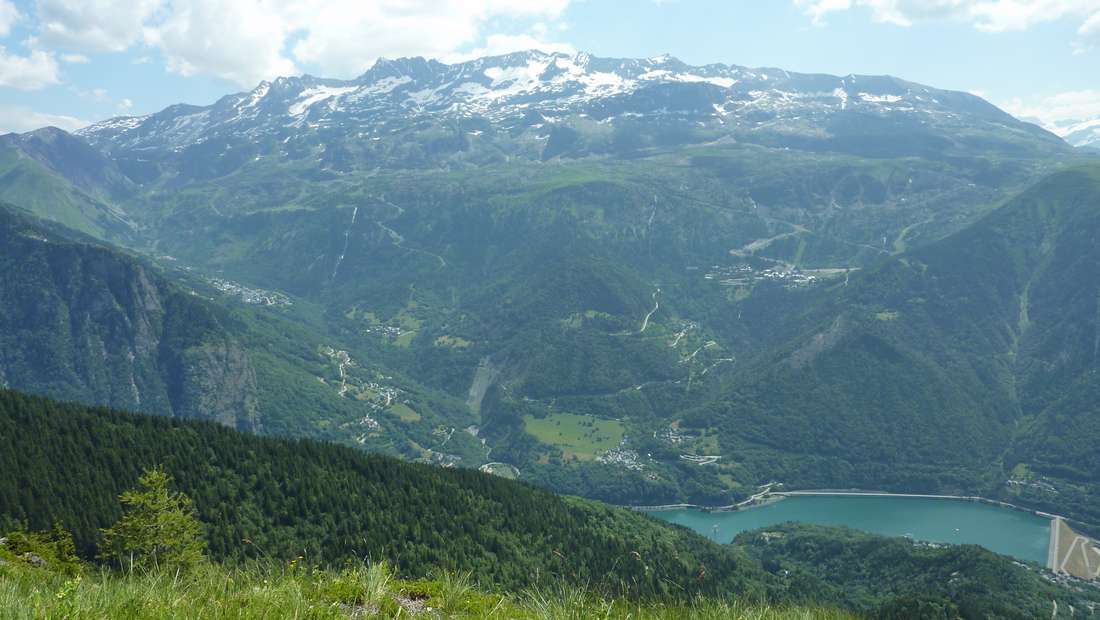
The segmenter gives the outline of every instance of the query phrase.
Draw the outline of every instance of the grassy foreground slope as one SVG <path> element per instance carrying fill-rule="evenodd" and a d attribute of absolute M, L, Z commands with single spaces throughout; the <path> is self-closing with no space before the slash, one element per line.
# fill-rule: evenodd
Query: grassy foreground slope
<path fill-rule="evenodd" d="M 0 443 L 0 520 L 0 526 L 24 522 L 32 529 L 48 529 L 55 520 L 72 533 L 78 550 L 87 558 L 93 553 L 98 531 L 119 518 L 118 493 L 133 486 L 144 468 L 163 465 L 193 500 L 214 560 L 238 561 L 253 558 L 297 558 L 324 566 L 367 559 L 392 561 L 402 575 L 421 576 L 438 569 L 473 571 L 480 579 L 502 587 L 523 587 L 547 577 L 641 595 L 680 593 L 719 593 L 755 597 L 767 596 L 771 578 L 740 552 L 634 512 L 556 495 L 475 471 L 410 464 L 333 445 L 250 436 L 217 425 L 150 416 L 139 416 L 66 404 L 0 390 L 0 437 L 19 439 Z"/>
<path fill-rule="evenodd" d="M 39 570 L 0 564 L 0 618 L 23 619 L 40 618 L 215 619 L 293 618 L 308 619 L 387 618 L 477 618 L 546 620 L 563 618 L 652 619 L 713 619 L 776 620 L 843 619 L 856 617 L 844 612 L 809 606 L 792 607 L 740 602 L 727 598 L 698 598 L 681 602 L 640 601 L 601 596 L 582 587 L 568 586 L 556 582 L 514 593 L 501 594 L 484 591 L 468 576 L 444 572 L 430 579 L 398 580 L 385 563 L 340 571 L 317 571 L 270 565 L 235 570 L 210 565 L 198 573 L 177 578 L 169 574 L 122 575 L 99 571 L 74 578 Z"/>

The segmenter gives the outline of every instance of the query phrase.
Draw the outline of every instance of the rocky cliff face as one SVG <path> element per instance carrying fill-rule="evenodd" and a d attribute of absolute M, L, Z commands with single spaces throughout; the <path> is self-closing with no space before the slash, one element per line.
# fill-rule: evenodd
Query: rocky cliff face
<path fill-rule="evenodd" d="M 66 399 L 161 414 L 213 419 L 228 425 L 251 430 L 256 428 L 256 380 L 246 352 L 226 331 L 214 308 L 177 290 L 140 263 L 116 251 L 73 239 L 22 216 L 0 209 L 0 375 L 9 387 Z"/>
<path fill-rule="evenodd" d="M 226 337 L 191 348 L 184 352 L 183 374 L 180 380 L 179 396 L 174 400 L 174 412 L 183 417 L 212 417 L 223 424 L 241 429 L 259 431 L 256 376 L 245 351 L 233 339 Z"/>

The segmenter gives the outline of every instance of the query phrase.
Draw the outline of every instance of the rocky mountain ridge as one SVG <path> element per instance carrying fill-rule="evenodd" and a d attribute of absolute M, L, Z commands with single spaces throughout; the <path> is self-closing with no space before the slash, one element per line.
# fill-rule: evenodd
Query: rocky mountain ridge
<path fill-rule="evenodd" d="M 424 161 L 394 156 L 394 142 L 412 135 L 431 136 L 430 155 L 451 155 L 485 148 L 525 157 L 579 156 L 597 152 L 621 152 L 623 144 L 601 147 L 599 134 L 628 129 L 636 133 L 639 122 L 664 125 L 660 135 L 643 144 L 697 143 L 726 138 L 801 148 L 864 149 L 852 143 L 860 136 L 880 129 L 923 142 L 922 149 L 964 150 L 1014 142 L 1020 151 L 1061 150 L 1066 147 L 1054 134 L 1018 120 L 974 95 L 937 89 L 887 76 L 828 76 L 718 64 L 694 67 L 667 55 L 645 59 L 618 59 L 528 51 L 452 64 L 422 58 L 382 59 L 355 80 L 333 80 L 306 75 L 263 82 L 250 92 L 227 95 L 211 106 L 175 105 L 147 116 L 113 118 L 76 132 L 117 159 L 138 180 L 156 179 L 163 170 L 151 167 L 199 153 L 222 161 L 231 169 L 262 158 L 301 159 L 313 154 L 332 168 L 422 166 Z M 427 158 L 427 163 L 439 163 L 439 156 Z"/>

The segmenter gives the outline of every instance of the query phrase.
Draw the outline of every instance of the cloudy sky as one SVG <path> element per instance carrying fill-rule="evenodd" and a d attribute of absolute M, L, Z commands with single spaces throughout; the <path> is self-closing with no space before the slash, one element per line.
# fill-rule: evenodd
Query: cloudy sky
<path fill-rule="evenodd" d="M 224 94 L 252 88 L 260 80 L 301 73 L 349 79 L 365 71 L 378 57 L 427 56 L 449 61 L 528 48 L 590 52 L 600 56 L 647 57 L 667 52 L 693 65 L 716 62 L 838 74 L 890 74 L 939 87 L 975 92 L 1018 115 L 1036 117 L 1049 123 L 1100 116 L 1100 0 L 0 0 L 0 131 L 23 131 L 49 124 L 72 130 L 89 122 L 124 114 L 146 114 L 178 102 L 209 104 Z"/>

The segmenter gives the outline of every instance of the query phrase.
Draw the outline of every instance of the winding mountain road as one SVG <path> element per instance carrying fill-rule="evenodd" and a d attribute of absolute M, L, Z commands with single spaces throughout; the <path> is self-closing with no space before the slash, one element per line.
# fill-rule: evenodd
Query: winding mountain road
<path fill-rule="evenodd" d="M 388 236 L 393 245 L 404 250 L 429 256 L 435 259 L 439 262 L 441 268 L 446 268 L 448 265 L 445 259 L 439 255 L 429 251 L 411 247 L 405 245 L 405 237 L 381 220 L 374 221 Z M 385 205 L 397 210 L 397 213 L 390 221 L 401 217 L 406 212 L 404 208 L 388 200 L 383 196 L 373 196 L 372 194 L 371 198 L 380 202 Z"/>
<path fill-rule="evenodd" d="M 659 308 L 659 297 L 661 290 L 658 286 L 653 294 L 653 298 L 655 302 L 654 308 L 645 316 L 640 329 L 638 333 L 640 334 L 644 333 L 653 314 L 657 312 Z"/>

